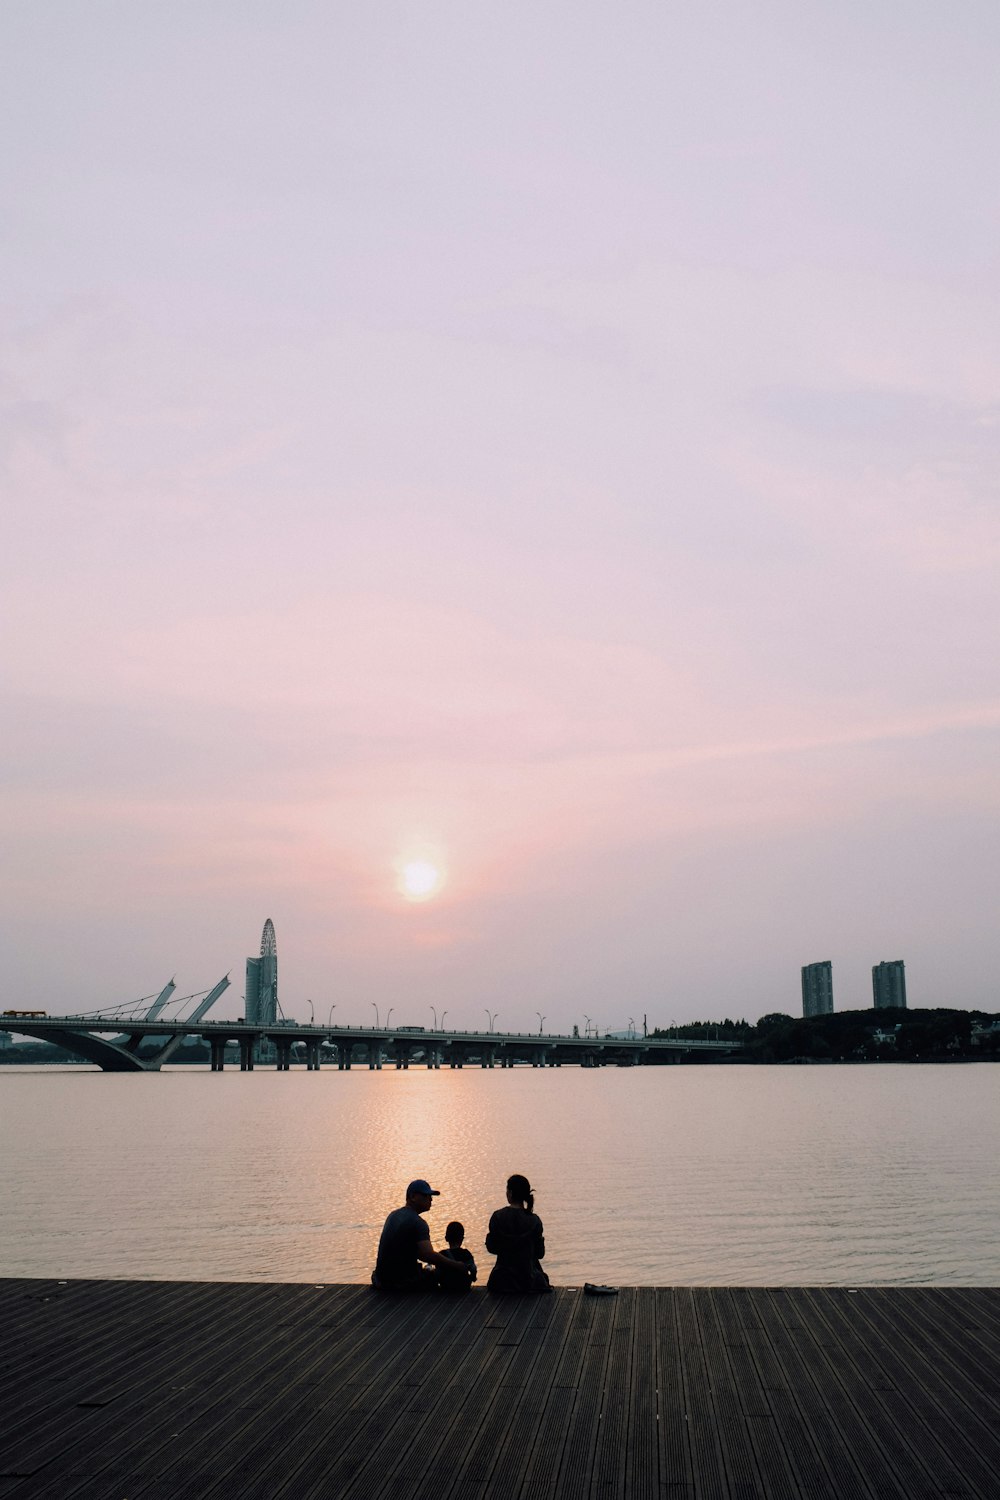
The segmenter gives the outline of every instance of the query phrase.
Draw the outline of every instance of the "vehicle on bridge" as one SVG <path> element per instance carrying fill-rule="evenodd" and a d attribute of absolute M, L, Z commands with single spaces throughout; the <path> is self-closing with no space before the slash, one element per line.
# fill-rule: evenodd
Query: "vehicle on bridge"
<path fill-rule="evenodd" d="M 20 1019 L 45 1018 L 48 1013 L 44 1010 L 28 1010 L 8 1009 L 2 1013 L 4 1019 L 10 1019 L 16 1018 Z"/>

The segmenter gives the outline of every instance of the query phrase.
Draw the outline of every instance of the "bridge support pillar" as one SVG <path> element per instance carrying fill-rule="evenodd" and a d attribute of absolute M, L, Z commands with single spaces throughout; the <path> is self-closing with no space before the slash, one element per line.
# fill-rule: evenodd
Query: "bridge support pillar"
<path fill-rule="evenodd" d="M 214 1036 L 210 1040 L 211 1062 L 211 1071 L 223 1072 L 226 1038 Z"/>
<path fill-rule="evenodd" d="M 289 1071 L 290 1066 L 291 1043 L 288 1039 L 280 1038 L 276 1041 L 277 1057 L 276 1067 L 277 1071 Z"/>
<path fill-rule="evenodd" d="M 320 1045 L 319 1041 L 310 1040 L 307 1044 L 307 1071 L 320 1071 Z"/>
<path fill-rule="evenodd" d="M 255 1039 L 250 1037 L 239 1037 L 240 1063 L 241 1071 L 252 1071 L 254 1067 L 254 1047 Z"/>

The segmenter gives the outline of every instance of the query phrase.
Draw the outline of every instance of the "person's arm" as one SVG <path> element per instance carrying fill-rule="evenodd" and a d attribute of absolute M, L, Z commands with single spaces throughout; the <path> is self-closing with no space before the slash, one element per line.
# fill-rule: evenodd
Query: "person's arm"
<path fill-rule="evenodd" d="M 429 1239 L 417 1243 L 417 1253 L 420 1259 L 427 1263 L 438 1267 L 442 1267 L 450 1272 L 456 1272 L 460 1270 L 467 1274 L 467 1268 L 461 1265 L 445 1253 L 435 1252 Z"/>
<path fill-rule="evenodd" d="M 541 1220 L 536 1215 L 535 1222 L 535 1230 L 534 1253 L 536 1260 L 541 1261 L 545 1255 L 545 1245 L 543 1227 Z"/>

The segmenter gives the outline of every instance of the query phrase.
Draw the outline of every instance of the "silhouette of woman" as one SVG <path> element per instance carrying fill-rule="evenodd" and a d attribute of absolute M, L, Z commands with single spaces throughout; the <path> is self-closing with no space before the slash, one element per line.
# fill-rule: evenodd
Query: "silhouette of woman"
<path fill-rule="evenodd" d="M 539 1264 L 546 1254 L 542 1221 L 534 1212 L 534 1197 L 528 1179 L 519 1173 L 508 1177 L 506 1188 L 507 1205 L 491 1214 L 485 1248 L 497 1258 L 488 1280 L 487 1290 L 497 1293 L 543 1293 L 551 1290 L 548 1277 Z"/>

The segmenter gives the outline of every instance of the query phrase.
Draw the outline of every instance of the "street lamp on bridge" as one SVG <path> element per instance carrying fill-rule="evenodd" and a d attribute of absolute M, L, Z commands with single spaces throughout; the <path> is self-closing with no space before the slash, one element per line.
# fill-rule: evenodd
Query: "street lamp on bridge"
<path fill-rule="evenodd" d="M 536 1015 L 538 1015 L 540 1024 L 539 1025 L 539 1035 L 542 1035 L 545 1018 L 540 1012 L 536 1011 Z"/>
<path fill-rule="evenodd" d="M 436 1030 L 438 1029 L 437 1013 L 436 1008 L 433 1004 L 430 1007 L 432 1011 L 433 1021 L 434 1022 L 433 1029 Z"/>
<path fill-rule="evenodd" d="M 315 1026 L 315 1014 L 313 1001 L 307 997 L 306 1002 L 310 1007 L 310 1025 Z"/>
<path fill-rule="evenodd" d="M 391 1016 L 393 1008 L 390 1007 L 387 1014 L 385 1025 L 386 1029 L 390 1028 L 389 1027 L 389 1019 Z"/>
<path fill-rule="evenodd" d="M 488 1008 L 484 1007 L 485 1012 L 488 1018 L 488 1028 L 490 1033 L 492 1034 L 494 1030 L 494 1025 L 498 1012 L 490 1012 Z"/>
<path fill-rule="evenodd" d="M 440 1030 L 442 1031 L 445 1029 L 444 1026 L 445 1020 L 448 1013 L 446 1009 L 442 1013 Z"/>
<path fill-rule="evenodd" d="M 381 1029 L 380 1025 L 378 1009 L 376 1002 L 371 1002 L 375 1013 L 376 1020 L 375 1024 L 377 1029 Z"/>
<path fill-rule="evenodd" d="M 328 1024 L 328 1029 L 332 1028 L 332 1016 L 333 1010 L 337 1007 L 335 1002 L 329 1007 Z"/>

